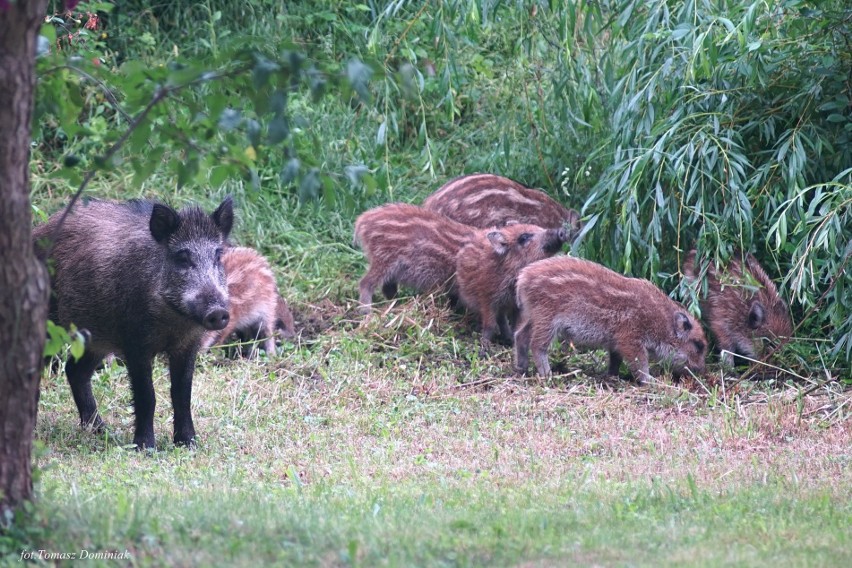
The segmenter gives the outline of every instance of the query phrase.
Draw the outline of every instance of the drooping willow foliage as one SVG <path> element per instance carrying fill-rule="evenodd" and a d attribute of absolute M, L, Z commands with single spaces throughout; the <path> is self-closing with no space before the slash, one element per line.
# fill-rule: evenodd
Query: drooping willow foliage
<path fill-rule="evenodd" d="M 655 280 L 669 290 L 677 287 L 677 273 L 684 253 L 694 246 L 713 259 L 726 260 L 738 249 L 754 251 L 770 272 L 783 277 L 782 289 L 794 306 L 794 315 L 804 320 L 800 333 L 830 338 L 830 354 L 849 361 L 852 350 L 852 296 L 850 289 L 852 232 L 852 8 L 845 2 L 634 1 L 548 3 L 535 16 L 538 22 L 528 38 L 532 46 L 537 36 L 544 37 L 557 63 L 549 67 L 552 145 L 565 147 L 568 155 L 572 142 L 588 151 L 586 163 L 576 171 L 575 182 L 590 171 L 601 172 L 597 182 L 584 195 L 584 211 L 593 226 L 585 237 L 584 254 L 620 270 Z"/>

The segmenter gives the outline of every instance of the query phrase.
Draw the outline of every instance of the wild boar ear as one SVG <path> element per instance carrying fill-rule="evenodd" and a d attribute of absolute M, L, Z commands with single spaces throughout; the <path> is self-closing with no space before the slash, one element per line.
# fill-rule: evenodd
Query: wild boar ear
<path fill-rule="evenodd" d="M 507 252 L 508 248 L 508 243 L 503 234 L 499 231 L 492 231 L 487 234 L 488 241 L 490 241 L 496 253 L 501 256 Z"/>
<path fill-rule="evenodd" d="M 583 225 L 580 214 L 573 209 L 569 209 L 567 217 L 563 226 L 565 226 L 570 234 L 571 231 L 579 231 L 583 229 Z"/>
<path fill-rule="evenodd" d="M 693 326 L 688 316 L 682 312 L 677 312 L 675 315 L 675 334 L 678 339 L 685 339 L 689 334 Z"/>
<path fill-rule="evenodd" d="M 748 325 L 750 329 L 756 329 L 762 325 L 763 325 L 766 319 L 765 309 L 763 305 L 760 301 L 756 301 L 751 304 L 748 316 Z"/>
<path fill-rule="evenodd" d="M 177 212 L 172 208 L 162 204 L 156 203 L 153 207 L 149 223 L 149 228 L 152 235 L 158 243 L 163 243 L 177 230 L 180 225 L 180 218 Z"/>
<path fill-rule="evenodd" d="M 231 196 L 227 196 L 211 216 L 214 222 L 222 233 L 224 238 L 227 239 L 232 228 L 234 219 L 233 210 L 233 201 Z"/>

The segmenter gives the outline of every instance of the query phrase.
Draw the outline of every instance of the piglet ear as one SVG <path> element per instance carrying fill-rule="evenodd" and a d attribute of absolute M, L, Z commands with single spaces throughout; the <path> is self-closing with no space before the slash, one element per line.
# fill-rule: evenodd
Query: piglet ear
<path fill-rule="evenodd" d="M 570 208 L 565 218 L 563 226 L 567 229 L 569 234 L 574 231 L 578 232 L 583 229 L 583 225 L 580 214 L 576 211 Z"/>
<path fill-rule="evenodd" d="M 766 319 L 765 309 L 763 305 L 760 301 L 756 301 L 751 304 L 748 316 L 748 325 L 750 329 L 756 329 L 762 325 L 763 325 Z"/>
<path fill-rule="evenodd" d="M 149 224 L 150 231 L 155 240 L 159 243 L 163 243 L 176 231 L 180 225 L 180 218 L 177 212 L 172 208 L 162 204 L 156 203 L 153 207 Z"/>
<path fill-rule="evenodd" d="M 677 312 L 675 315 L 675 334 L 678 339 L 683 340 L 688 336 L 693 327 L 692 323 L 687 315 L 682 312 Z"/>
<path fill-rule="evenodd" d="M 222 233 L 224 239 L 227 239 L 232 228 L 234 219 L 233 210 L 233 199 L 229 196 L 227 196 L 211 216 L 214 222 Z"/>
<path fill-rule="evenodd" d="M 504 235 L 499 231 L 491 231 L 486 235 L 492 246 L 497 254 L 501 256 L 507 253 L 508 247 L 508 243 Z"/>

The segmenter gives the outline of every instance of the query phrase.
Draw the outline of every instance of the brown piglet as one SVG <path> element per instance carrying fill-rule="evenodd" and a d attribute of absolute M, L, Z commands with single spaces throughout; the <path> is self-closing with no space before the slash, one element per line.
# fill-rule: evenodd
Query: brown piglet
<path fill-rule="evenodd" d="M 425 199 L 422 207 L 444 215 L 456 221 L 479 228 L 501 227 L 510 222 L 532 224 L 546 228 L 554 228 L 565 227 L 569 233 L 569 240 L 574 238 L 582 228 L 579 213 L 562 205 L 542 191 L 530 188 L 508 178 L 492 174 L 480 174 L 463 175 L 451 180 Z"/>
<path fill-rule="evenodd" d="M 362 313 L 369 313 L 374 291 L 379 285 L 387 299 L 395 297 L 399 285 L 409 286 L 419 292 L 434 291 L 448 292 L 452 297 L 456 295 L 454 279 L 456 256 L 463 245 L 474 236 L 475 228 L 457 222 L 437 213 L 410 204 L 392 203 L 369 210 L 359 216 L 355 224 L 354 245 L 360 245 L 368 260 L 369 268 L 359 284 L 359 296 Z"/>
<path fill-rule="evenodd" d="M 222 263 L 224 267 L 230 303 L 230 319 L 226 327 L 221 330 L 207 332 L 202 342 L 203 349 L 230 341 L 233 333 L 242 341 L 260 340 L 262 348 L 270 356 L 275 355 L 276 347 L 274 334 L 277 328 L 281 328 L 284 336 L 293 336 L 293 319 L 286 302 L 278 294 L 275 276 L 267 259 L 250 247 L 230 247 L 225 249 L 222 255 Z M 256 349 L 253 345 L 245 354 L 252 358 L 256 353 Z"/>
<path fill-rule="evenodd" d="M 513 336 L 508 322 L 516 319 L 515 285 L 518 275 L 522 268 L 535 261 L 552 256 L 558 252 L 567 238 L 567 232 L 563 227 L 547 229 L 527 224 L 511 224 L 504 227 L 481 230 L 459 251 L 456 261 L 456 277 L 460 302 L 466 307 L 480 314 L 482 324 L 481 337 L 481 354 L 486 354 L 498 329 L 504 338 L 511 343 Z"/>
<path fill-rule="evenodd" d="M 752 254 L 736 252 L 728 265 L 720 267 L 711 262 L 700 263 L 707 268 L 703 270 L 697 264 L 697 252 L 693 250 L 687 254 L 683 264 L 682 271 L 687 281 L 694 284 L 699 280 L 703 272 L 706 277 L 706 294 L 699 294 L 702 317 L 707 323 L 722 354 L 721 360 L 724 365 L 733 366 L 733 354 L 754 358 L 763 352 L 764 340 L 774 341 L 779 338 L 788 337 L 792 334 L 792 324 L 788 307 L 779 295 L 775 285 Z"/>
<path fill-rule="evenodd" d="M 528 350 L 532 350 L 535 365 L 540 376 L 548 376 L 550 372 L 547 351 L 554 338 L 560 333 L 577 347 L 607 350 L 610 354 L 608 374 L 617 375 L 622 360 L 626 362 L 635 380 L 641 383 L 649 375 L 649 362 L 655 360 L 670 364 L 675 376 L 683 374 L 686 368 L 696 373 L 703 373 L 707 344 L 701 325 L 680 305 L 647 280 L 626 277 L 593 262 L 566 256 L 560 256 L 535 262 L 522 270 L 517 280 L 517 302 L 521 312 L 515 334 L 516 372 L 525 374 L 528 364 Z"/>

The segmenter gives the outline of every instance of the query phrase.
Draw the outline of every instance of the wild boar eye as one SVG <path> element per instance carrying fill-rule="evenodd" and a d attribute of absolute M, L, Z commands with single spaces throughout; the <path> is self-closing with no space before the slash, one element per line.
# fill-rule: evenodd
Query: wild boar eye
<path fill-rule="evenodd" d="M 216 251 L 216 262 L 219 263 L 221 262 L 223 252 L 222 248 L 217 248 Z"/>
<path fill-rule="evenodd" d="M 699 340 L 693 340 L 693 343 L 696 349 L 699 353 L 703 352 L 705 348 L 705 343 Z"/>
<path fill-rule="evenodd" d="M 517 241 L 519 245 L 524 245 L 532 238 L 532 234 L 530 233 L 524 233 L 519 236 Z"/>
<path fill-rule="evenodd" d="M 187 250 L 184 249 L 177 252 L 174 257 L 174 262 L 178 268 L 191 268 L 193 264 L 192 259 L 191 253 Z"/>

